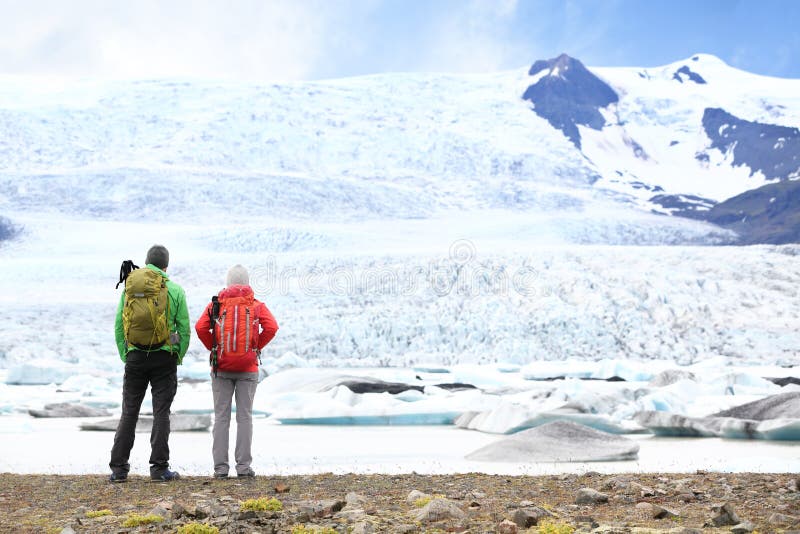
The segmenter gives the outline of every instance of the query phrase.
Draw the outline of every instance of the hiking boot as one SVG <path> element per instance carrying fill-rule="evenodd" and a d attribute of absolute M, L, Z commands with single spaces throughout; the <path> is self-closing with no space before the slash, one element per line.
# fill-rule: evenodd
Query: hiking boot
<path fill-rule="evenodd" d="M 229 477 L 228 473 L 215 472 L 213 475 L 213 478 L 218 479 L 226 479 Z"/>
<path fill-rule="evenodd" d="M 167 469 L 159 475 L 155 475 L 151 474 L 151 480 L 153 481 L 166 482 L 178 480 L 181 478 L 178 472 Z"/>
<path fill-rule="evenodd" d="M 127 482 L 128 477 L 127 473 L 112 473 L 109 477 L 109 482 L 114 483 L 122 483 Z"/>
<path fill-rule="evenodd" d="M 237 473 L 237 477 L 243 478 L 254 477 L 256 476 L 254 471 L 250 468 L 248 468 L 247 471 L 241 473 Z"/>

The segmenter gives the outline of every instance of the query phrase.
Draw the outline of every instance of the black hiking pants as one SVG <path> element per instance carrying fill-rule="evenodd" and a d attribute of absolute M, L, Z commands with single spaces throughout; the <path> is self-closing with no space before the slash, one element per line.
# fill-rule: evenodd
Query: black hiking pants
<path fill-rule="evenodd" d="M 169 454 L 170 410 L 177 388 L 177 363 L 175 354 L 165 351 L 146 352 L 135 350 L 127 353 L 123 385 L 122 414 L 116 432 L 109 465 L 114 474 L 127 474 L 130 468 L 129 457 L 135 438 L 135 431 L 142 402 L 149 384 L 151 385 L 153 416 L 153 423 L 150 440 L 151 445 L 150 470 L 151 477 L 158 477 L 169 468 Z"/>

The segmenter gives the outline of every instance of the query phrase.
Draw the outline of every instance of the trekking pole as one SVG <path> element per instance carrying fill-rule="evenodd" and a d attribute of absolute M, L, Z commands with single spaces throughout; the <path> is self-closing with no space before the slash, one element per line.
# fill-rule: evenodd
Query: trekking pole
<path fill-rule="evenodd" d="M 212 296 L 212 304 L 210 314 L 212 329 L 212 346 L 210 356 L 210 362 L 215 378 L 217 375 L 218 353 L 218 346 L 216 334 L 216 327 L 219 316 L 220 304 L 217 296 Z"/>

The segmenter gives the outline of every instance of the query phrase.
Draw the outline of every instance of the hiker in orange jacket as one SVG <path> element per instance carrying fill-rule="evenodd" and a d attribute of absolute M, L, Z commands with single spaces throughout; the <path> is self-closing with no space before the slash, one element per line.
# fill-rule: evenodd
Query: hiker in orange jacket
<path fill-rule="evenodd" d="M 252 408 L 258 381 L 258 368 L 261 350 L 273 339 L 278 329 L 277 323 L 266 305 L 255 298 L 249 283 L 249 274 L 243 266 L 235 265 L 227 272 L 227 287 L 218 294 L 218 307 L 212 300 L 194 325 L 199 338 L 212 353 L 212 371 L 211 375 L 215 417 L 212 450 L 215 478 L 228 478 L 229 433 L 232 399 L 235 394 L 237 430 L 235 453 L 237 477 L 255 477 L 252 467 Z"/>

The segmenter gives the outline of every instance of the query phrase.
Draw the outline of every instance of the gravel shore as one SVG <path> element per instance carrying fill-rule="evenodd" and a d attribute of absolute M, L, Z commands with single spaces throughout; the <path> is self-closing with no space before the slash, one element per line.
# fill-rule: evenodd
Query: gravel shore
<path fill-rule="evenodd" d="M 603 475 L 591 472 L 581 475 L 536 476 L 448 475 L 354 475 L 258 476 L 253 479 L 189 477 L 170 483 L 156 483 L 135 475 L 123 484 L 110 484 L 104 475 L 75 476 L 0 474 L 0 530 L 7 532 L 180 532 L 188 526 L 196 532 L 247 532 L 284 533 L 457 532 L 628 533 L 663 532 L 741 532 L 776 533 L 800 532 L 800 497 L 797 474 L 730 474 L 720 473 Z"/>

